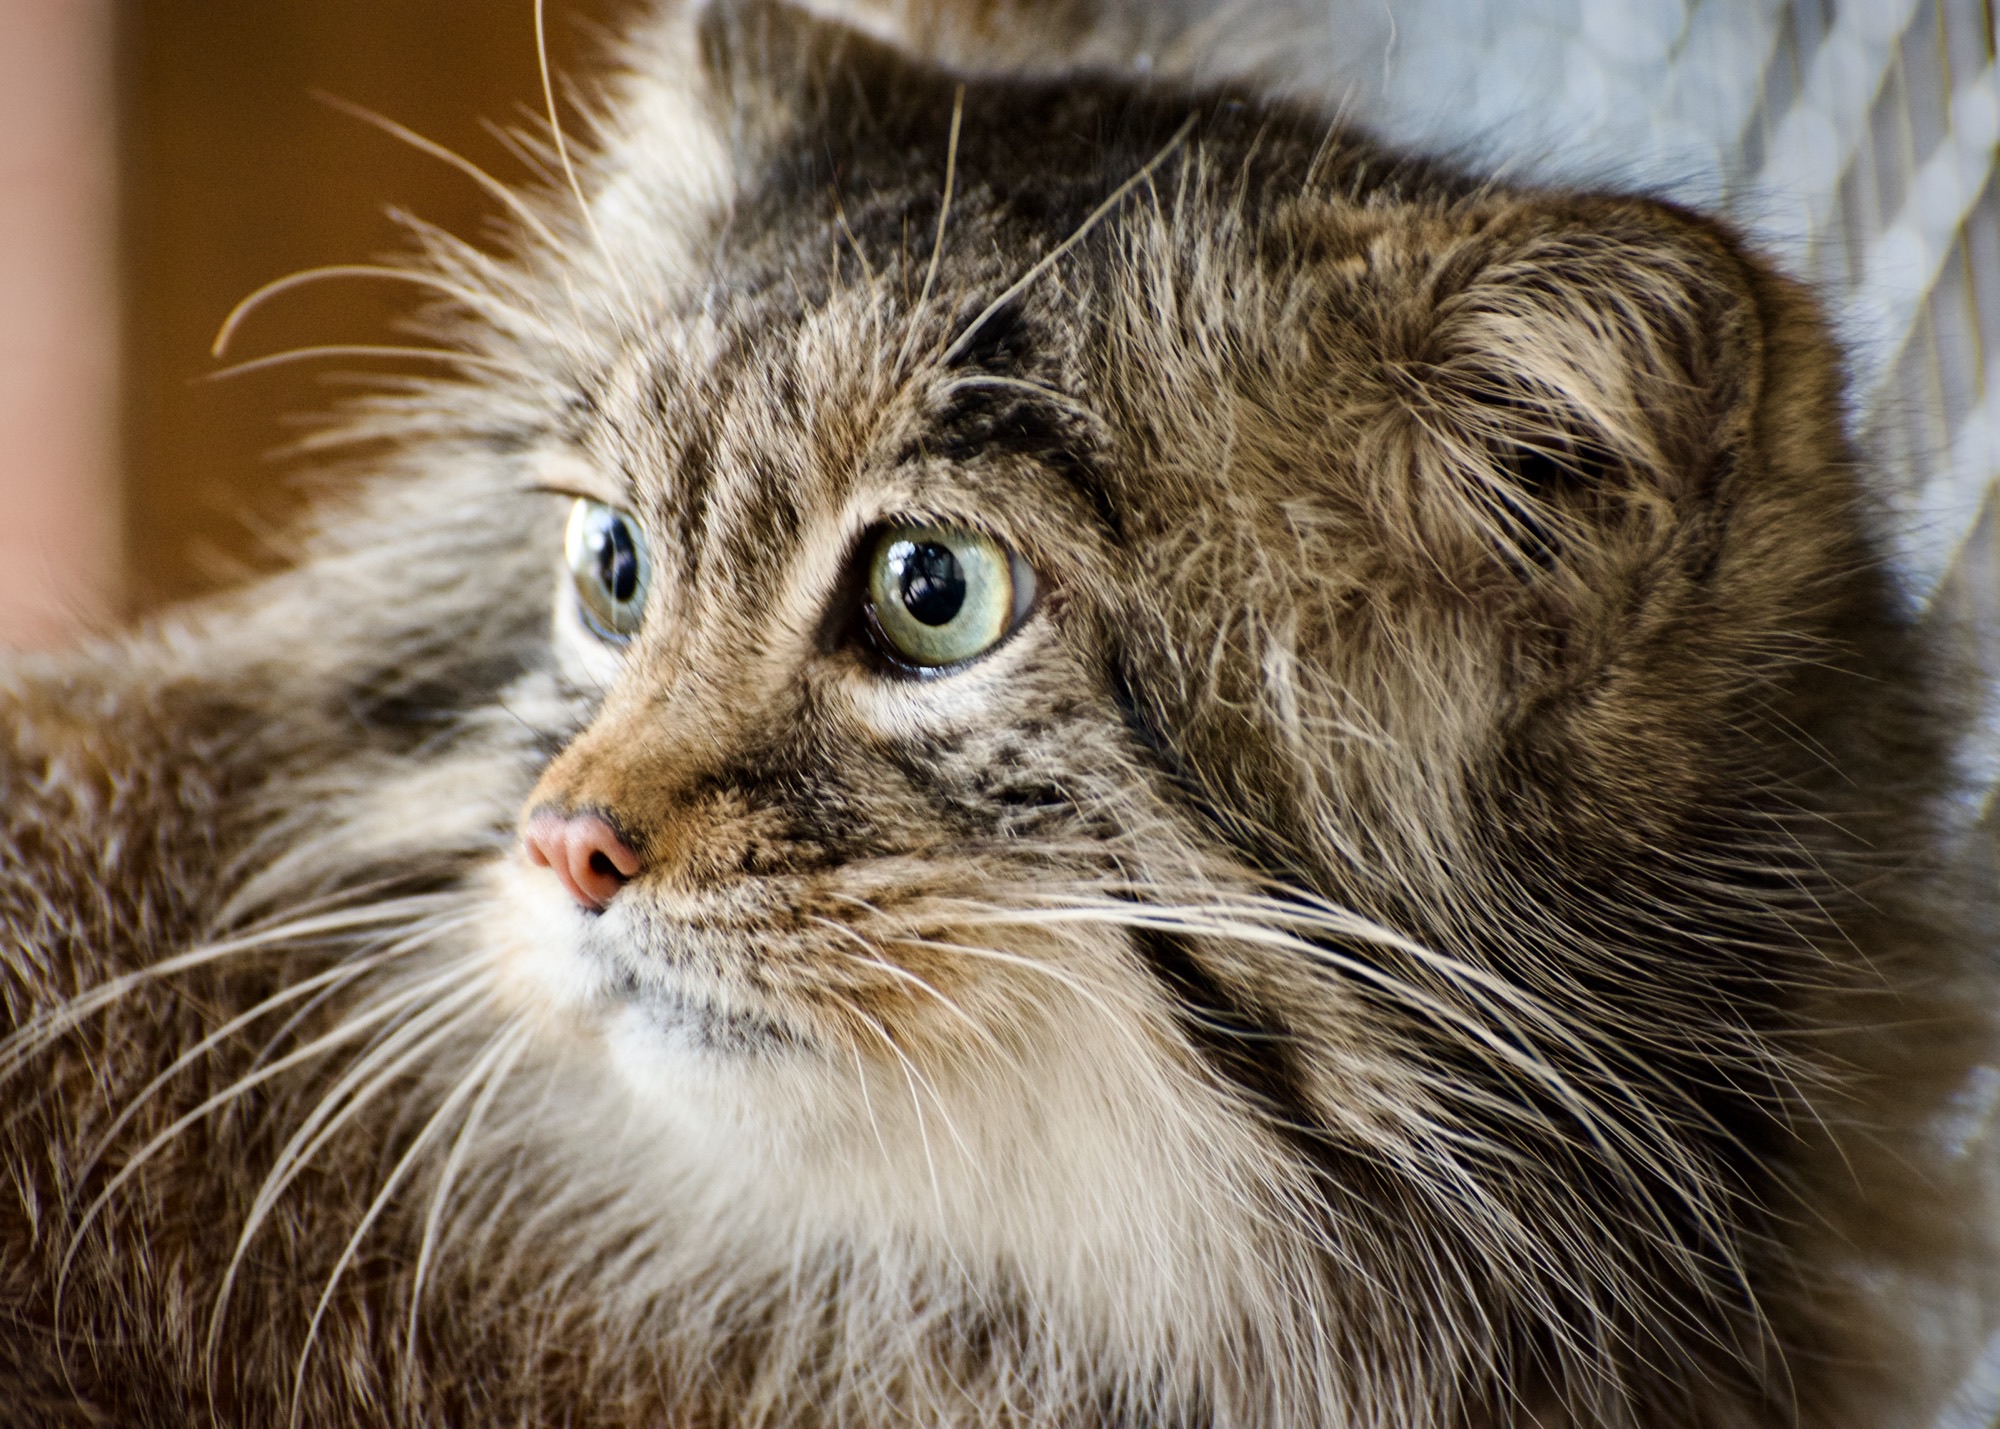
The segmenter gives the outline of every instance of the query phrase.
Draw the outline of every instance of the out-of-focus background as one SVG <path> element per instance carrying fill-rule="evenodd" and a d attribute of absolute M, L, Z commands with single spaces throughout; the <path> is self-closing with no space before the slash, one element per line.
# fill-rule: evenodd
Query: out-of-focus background
<path fill-rule="evenodd" d="M 315 96 L 376 110 L 512 181 L 526 176 L 487 124 L 537 123 L 542 101 L 530 0 L 0 0 L 0 645 L 45 644 L 213 587 L 261 564 L 299 500 L 301 465 L 277 454 L 379 361 L 302 362 L 217 381 L 208 345 L 233 304 L 271 278 L 318 265 L 368 262 L 401 246 L 391 205 L 475 239 L 493 206 L 472 180 Z M 1325 40 L 1286 44 L 1284 60 L 1360 120 L 1417 144 L 1457 146 L 1509 171 L 1641 182 L 1733 213 L 1797 271 L 1823 284 L 1856 356 L 1856 428 L 1878 461 L 1914 594 L 1977 611 L 2000 633 L 2000 554 L 1991 484 L 2000 467 L 2000 79 L 1995 79 L 1995 0 L 1246 0 L 1244 12 L 1287 10 Z M 403 285 L 345 279 L 302 288 L 265 305 L 244 325 L 230 358 L 252 358 L 308 344 L 390 344 L 415 294 Z M 548 38 L 557 72 L 591 73 L 610 23 L 639 0 L 549 0 Z M 1226 0 L 1105 0 L 1157 16 L 1206 15 Z"/>
<path fill-rule="evenodd" d="M 117 472 L 115 220 L 110 0 L 0 0 L 0 643 L 42 643 L 58 638 L 79 619 L 102 618 L 121 604 L 124 586 Z"/>
<path fill-rule="evenodd" d="M 217 381 L 209 346 L 230 307 L 265 281 L 315 265 L 368 262 L 405 245 L 387 210 L 397 208 L 474 237 L 494 207 L 473 181 L 325 101 L 328 97 L 380 112 L 514 181 L 524 172 L 486 125 L 530 122 L 542 107 L 532 0 L 0 0 L 0 646 L 44 645 L 221 584 L 269 562 L 270 538 L 294 513 L 301 496 L 300 464 L 282 459 L 302 417 L 329 409 L 347 391 L 339 372 L 385 364 L 306 362 Z M 394 319 L 413 299 L 402 285 L 350 279 L 302 288 L 264 306 L 243 326 L 230 357 L 248 358 L 314 343 L 395 343 Z M 547 30 L 557 72 L 593 68 L 616 0 L 557 0 Z"/>
<path fill-rule="evenodd" d="M 299 497 L 298 466 L 276 458 L 307 416 L 340 400 L 343 370 L 393 368 L 394 364 L 312 361 L 216 381 L 209 346 L 230 307 L 264 282 L 314 265 L 367 263 L 408 245 L 387 212 L 393 207 L 472 237 L 495 207 L 472 180 L 326 101 L 337 100 L 378 112 L 515 181 L 523 172 L 484 124 L 514 124 L 542 110 L 532 4 L 511 0 L 115 0 L 114 29 L 121 213 L 123 593 L 130 609 L 197 594 L 257 557 L 261 539 L 288 519 Z M 396 344 L 394 320 L 416 296 L 407 285 L 347 279 L 301 287 L 259 309 L 244 325 L 228 356 L 242 360 L 310 344 Z M 552 6 L 548 36 L 557 70 L 589 67 L 596 57 L 590 28 L 606 7 L 563 0 Z M 38 0 L 52 9 L 102 0 Z"/>

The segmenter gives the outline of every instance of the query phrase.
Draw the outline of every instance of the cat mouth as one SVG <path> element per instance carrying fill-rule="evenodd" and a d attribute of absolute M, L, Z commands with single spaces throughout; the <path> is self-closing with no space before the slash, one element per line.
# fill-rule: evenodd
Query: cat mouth
<path fill-rule="evenodd" d="M 683 1041 L 708 1052 L 739 1055 L 803 1048 L 805 1040 L 796 1029 L 770 1015 L 718 999 L 680 979 L 649 970 L 643 973 L 622 959 L 613 959 L 604 991 L 611 1000 L 634 1009 L 667 1038 Z"/>

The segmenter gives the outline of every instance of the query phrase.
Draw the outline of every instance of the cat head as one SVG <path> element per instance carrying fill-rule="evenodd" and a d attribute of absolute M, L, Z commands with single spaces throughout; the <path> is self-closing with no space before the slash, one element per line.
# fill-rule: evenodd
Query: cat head
<path fill-rule="evenodd" d="M 541 327 L 484 333 L 514 447 L 527 478 L 566 497 L 550 637 L 566 723 L 520 812 L 521 846 L 490 875 L 502 1000 L 537 1017 L 594 1102 L 564 1113 L 731 1264 L 781 1268 L 810 1253 L 901 1265 L 935 1297 L 1016 1303 L 1058 1343 L 1120 1347 L 1141 1382 L 1186 1406 L 1335 1404 L 1415 1424 L 1504 1380 L 1603 1407 L 1692 1359 L 1754 1381 L 1761 1319 L 1744 1267 L 1765 1254 L 1763 1147 L 1785 1136 L 1809 1000 L 1846 976 L 1834 941 L 1847 816 L 1886 802 L 1853 732 L 1879 701 L 1859 673 L 1889 625 L 1840 428 L 1840 377 L 1809 303 L 1715 224 L 1643 198 L 1515 191 L 1382 150 L 1302 107 L 1111 77 L 963 78 L 836 25 L 760 4 L 673 18 L 645 37 L 592 176 L 589 216 L 567 220 Z"/>

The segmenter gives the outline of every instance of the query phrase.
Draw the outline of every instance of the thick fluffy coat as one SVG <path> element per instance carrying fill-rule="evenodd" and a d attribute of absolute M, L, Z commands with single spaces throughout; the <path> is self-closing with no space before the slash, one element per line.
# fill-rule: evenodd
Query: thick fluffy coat
<path fill-rule="evenodd" d="M 1842 434 L 1840 365 L 1813 302 L 1718 224 L 1645 198 L 1517 190 L 1384 151 L 1312 110 L 1241 89 L 960 75 L 787 10 L 752 4 L 643 27 L 578 188 L 518 199 L 514 250 L 498 258 L 433 234 L 421 261 L 453 376 L 392 388 L 341 431 L 374 471 L 295 570 L 121 643 L 11 669 L 0 849 L 11 1187 L 0 1203 L 0 1391 L 32 1422 L 1649 1426 L 1902 1423 L 1931 1397 L 1979 1320 L 1982 1165 L 1932 1128 L 1986 1045 L 1985 988 L 1952 867 L 1948 700 L 1884 572 L 1861 471 Z M 927 675 L 887 662 L 859 592 L 870 532 L 908 521 L 981 533 L 1032 571 L 1034 602 L 980 659 Z M 644 623 L 623 643 L 593 632 L 562 561 L 562 510 L 576 498 L 624 513 L 651 553 Z M 518 850 L 527 810 L 603 816 L 644 866 L 596 910 Z"/>

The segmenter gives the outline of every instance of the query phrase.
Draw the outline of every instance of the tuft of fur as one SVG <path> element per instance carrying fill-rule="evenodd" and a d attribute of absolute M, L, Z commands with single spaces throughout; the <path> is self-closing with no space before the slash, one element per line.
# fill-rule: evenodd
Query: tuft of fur
<path fill-rule="evenodd" d="M 1864 1426 L 1920 1422 L 1987 1326 L 1991 1160 L 1940 1129 L 1993 1048 L 1982 898 L 1953 801 L 1951 683 L 1886 576 L 1866 478 L 1843 434 L 1841 365 L 1813 299 L 1714 220 L 1639 196 L 1510 187 L 1395 151 L 1260 88 L 1075 72 L 1174 17 L 1076 7 L 1034 47 L 1041 7 L 854 7 L 876 36 L 771 4 L 666 11 L 634 30 L 587 155 L 549 135 L 550 191 L 509 197 L 519 223 L 501 255 L 427 232 L 416 260 L 451 376 L 385 389 L 335 434 L 371 470 L 291 571 L 117 642 L 8 667 L 0 813 L 8 1189 L 0 1199 L 0 1388 L 21 1423 L 890 1425 Z M 869 529 L 914 518 L 981 530 L 1022 556 L 1040 591 L 1023 624 L 981 661 L 933 680 L 885 671 L 856 638 L 856 565 Z M 655 572 L 645 625 L 620 649 L 587 632 L 561 562 L 565 494 L 617 504 L 645 529 Z M 516 847 L 525 809 L 605 814 L 645 863 L 600 914 L 581 913 Z"/>

